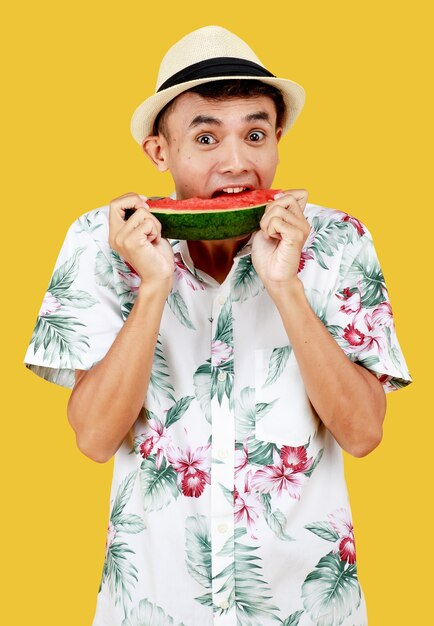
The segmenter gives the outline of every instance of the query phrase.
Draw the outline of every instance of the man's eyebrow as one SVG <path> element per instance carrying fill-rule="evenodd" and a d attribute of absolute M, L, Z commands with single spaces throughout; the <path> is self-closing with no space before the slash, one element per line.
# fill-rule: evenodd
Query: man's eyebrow
<path fill-rule="evenodd" d="M 245 116 L 245 121 L 249 122 L 254 121 L 263 120 L 267 122 L 271 125 L 270 118 L 269 114 L 265 111 L 259 111 Z"/>
<path fill-rule="evenodd" d="M 206 115 L 197 115 L 191 122 L 189 126 L 190 129 L 202 124 L 215 125 L 222 126 L 222 121 L 214 117 Z M 246 122 L 249 122 L 262 120 L 265 121 L 271 125 L 270 118 L 269 114 L 265 111 L 259 111 L 247 115 L 242 119 Z"/>
<path fill-rule="evenodd" d="M 197 115 L 192 121 L 189 126 L 189 128 L 193 128 L 201 124 L 218 125 L 222 125 L 222 121 L 218 119 L 211 116 L 203 115 Z"/>

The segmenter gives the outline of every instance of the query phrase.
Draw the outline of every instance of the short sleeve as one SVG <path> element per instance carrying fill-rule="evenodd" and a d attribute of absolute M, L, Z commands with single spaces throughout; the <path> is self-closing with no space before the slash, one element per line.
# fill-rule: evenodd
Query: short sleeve
<path fill-rule="evenodd" d="M 36 374 L 53 383 L 72 388 L 75 380 L 75 369 L 87 370 L 104 357 L 123 324 L 120 301 L 114 285 L 113 270 L 108 242 L 107 220 L 102 218 L 103 211 L 95 210 L 75 221 L 69 229 L 61 249 L 36 321 L 35 327 L 24 359 L 25 365 Z"/>
<path fill-rule="evenodd" d="M 349 358 L 373 372 L 381 382 L 386 393 L 407 385 L 412 382 L 405 359 L 397 338 L 391 304 L 383 275 L 371 235 L 362 224 L 364 232 L 354 245 L 347 247 L 343 255 L 339 270 L 339 278 L 336 290 L 331 295 L 326 315 L 326 326 Z"/>

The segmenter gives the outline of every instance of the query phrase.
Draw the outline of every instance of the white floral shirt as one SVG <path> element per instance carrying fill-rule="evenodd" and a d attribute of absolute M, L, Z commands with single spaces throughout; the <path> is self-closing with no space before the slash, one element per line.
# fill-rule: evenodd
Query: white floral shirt
<path fill-rule="evenodd" d="M 176 264 L 174 282 L 163 312 L 145 406 L 147 419 L 137 418 L 132 441 L 125 440 L 115 455 L 106 548 L 93 626 L 367 626 L 364 596 L 358 579 L 354 531 L 343 468 L 342 449 L 314 412 L 306 394 L 299 368 L 277 309 L 252 266 L 250 241 L 235 257 L 230 272 L 222 285 L 193 265 L 186 241 L 172 241 Z M 72 388 L 75 368 L 88 369 L 104 357 L 132 308 L 141 279 L 108 245 L 108 205 L 79 216 L 66 235 L 25 359 L 27 367 L 48 380 Z M 360 221 L 342 212 L 308 203 L 304 212 L 312 228 L 303 250 L 298 273 L 311 306 L 347 356 L 375 373 L 387 393 L 412 381 L 395 334 L 391 306 L 370 233 Z"/>

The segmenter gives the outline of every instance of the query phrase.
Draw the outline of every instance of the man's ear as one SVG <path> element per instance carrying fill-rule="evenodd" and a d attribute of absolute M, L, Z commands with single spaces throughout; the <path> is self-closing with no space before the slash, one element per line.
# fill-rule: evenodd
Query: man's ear
<path fill-rule="evenodd" d="M 160 172 L 164 172 L 169 169 L 167 159 L 167 142 L 163 136 L 160 134 L 158 135 L 151 135 L 145 138 L 142 145 L 143 150 L 145 153 L 158 169 Z"/>
<path fill-rule="evenodd" d="M 276 136 L 277 142 L 279 142 L 281 138 L 282 134 L 282 127 L 280 127 L 276 129 Z"/>

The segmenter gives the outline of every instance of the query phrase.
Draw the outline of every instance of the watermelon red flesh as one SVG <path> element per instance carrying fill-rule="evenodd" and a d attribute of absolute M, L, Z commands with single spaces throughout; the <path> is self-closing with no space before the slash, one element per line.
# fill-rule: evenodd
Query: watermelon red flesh
<path fill-rule="evenodd" d="M 172 209 L 178 211 L 196 211 L 217 210 L 242 208 L 264 204 L 274 199 L 274 195 L 281 191 L 277 189 L 262 189 L 231 194 L 232 193 L 225 193 L 215 198 L 206 198 L 194 197 L 183 200 L 177 200 L 170 198 L 149 199 L 146 202 L 150 208 L 167 209 Z"/>
<path fill-rule="evenodd" d="M 176 200 L 169 198 L 150 199 L 146 200 L 151 211 L 160 222 L 162 226 L 162 236 L 171 239 L 200 240 L 218 240 L 250 234 L 259 228 L 259 224 L 267 203 L 274 199 L 274 195 L 281 191 L 276 189 L 250 191 L 233 194 L 226 194 L 213 198 L 203 198 L 195 197 L 184 200 Z M 132 214 L 133 210 L 126 209 L 126 220 Z"/>

